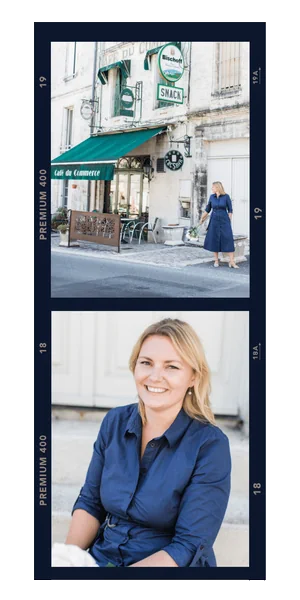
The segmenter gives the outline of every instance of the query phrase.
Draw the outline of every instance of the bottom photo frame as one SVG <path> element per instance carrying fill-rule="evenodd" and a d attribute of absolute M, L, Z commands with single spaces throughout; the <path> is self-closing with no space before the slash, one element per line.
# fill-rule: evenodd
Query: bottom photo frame
<path fill-rule="evenodd" d="M 249 538 L 249 311 L 54 311 L 52 315 L 52 474 L 51 482 L 52 552 L 51 566 L 56 567 L 54 578 L 81 578 L 76 567 L 117 567 L 123 572 L 92 571 L 85 576 L 94 579 L 141 577 L 141 571 L 128 573 L 123 567 L 160 567 L 160 578 L 180 578 L 170 567 L 204 567 L 203 571 L 189 572 L 192 578 L 221 578 L 220 570 L 208 571 L 206 567 L 223 567 L 238 568 L 240 572 L 250 566 Z M 63 567 L 75 567 L 68 575 Z"/>

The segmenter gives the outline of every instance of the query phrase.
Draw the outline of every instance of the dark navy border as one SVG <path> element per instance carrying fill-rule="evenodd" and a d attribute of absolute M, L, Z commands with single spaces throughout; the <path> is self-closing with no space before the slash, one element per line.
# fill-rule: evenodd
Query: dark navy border
<path fill-rule="evenodd" d="M 179 39 L 202 41 L 250 41 L 250 47 L 250 226 L 251 248 L 250 283 L 250 299 L 240 298 L 198 298 L 184 299 L 184 310 L 250 310 L 250 345 L 249 349 L 250 383 L 250 567 L 220 567 L 213 570 L 153 568 L 149 575 L 149 569 L 140 568 L 130 572 L 122 567 L 113 571 L 106 569 L 79 569 L 51 568 L 51 325 L 51 310 L 120 310 L 119 299 L 50 299 L 51 268 L 50 261 L 50 220 L 51 216 L 50 177 L 50 47 L 52 41 L 83 41 L 124 39 L 124 23 L 35 23 L 35 77 L 34 81 L 35 97 L 35 203 L 34 208 L 35 230 L 35 458 L 35 580 L 65 579 L 150 579 L 218 579 L 265 580 L 265 574 L 265 224 L 265 59 L 265 23 L 172 23 L 172 35 Z M 166 23 L 126 23 L 126 36 L 133 41 L 158 41 L 166 35 Z M 122 299 L 122 310 L 153 310 L 154 301 L 156 310 L 182 310 L 183 299 L 145 299 L 141 301 L 137 299 Z M 48 227 L 47 240 L 39 240 L 40 214 L 40 191 L 47 191 L 47 219 Z M 47 494 L 46 505 L 40 505 L 40 457 L 47 457 Z M 47 187 L 40 186 L 39 172 L 45 168 L 47 172 Z M 40 440 L 40 436 L 47 436 L 46 453 L 41 452 Z M 254 83 L 253 73 L 260 68 L 260 83 Z M 254 483 L 261 485 L 261 494 L 254 495 Z M 39 77 L 45 77 L 47 85 L 40 88 Z M 260 359 L 255 358 L 255 349 L 260 343 Z M 47 344 L 46 352 L 40 354 L 40 346 L 43 342 Z M 261 218 L 255 219 L 255 214 L 262 214 Z M 261 209 L 262 213 L 256 213 L 255 208 Z"/>

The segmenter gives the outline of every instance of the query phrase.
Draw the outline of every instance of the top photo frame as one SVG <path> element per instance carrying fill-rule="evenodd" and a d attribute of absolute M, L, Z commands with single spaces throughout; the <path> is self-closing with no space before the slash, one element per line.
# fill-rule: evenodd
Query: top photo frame
<path fill-rule="evenodd" d="M 253 219 L 261 219 L 262 201 L 251 210 L 250 191 L 250 164 L 257 171 L 258 151 L 251 152 L 263 139 L 251 139 L 250 115 L 254 92 L 263 85 L 260 65 L 253 73 L 250 66 L 252 44 L 248 41 L 232 41 L 230 34 L 227 41 L 199 41 L 163 42 L 139 41 L 129 42 L 55 41 L 51 43 L 51 245 L 52 297 L 122 298 L 160 297 L 205 297 L 248 298 L 250 294 L 250 259 L 253 243 L 250 233 Z M 260 116 L 251 114 L 251 121 Z M 261 104 L 261 118 L 265 110 Z"/>

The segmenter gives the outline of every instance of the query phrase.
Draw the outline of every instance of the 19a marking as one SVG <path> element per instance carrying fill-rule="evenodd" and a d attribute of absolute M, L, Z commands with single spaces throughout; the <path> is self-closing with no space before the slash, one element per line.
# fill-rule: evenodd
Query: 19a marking
<path fill-rule="evenodd" d="M 259 66 L 258 70 L 253 71 L 252 74 L 252 82 L 254 85 L 257 84 L 261 84 L 261 69 Z"/>
<path fill-rule="evenodd" d="M 262 218 L 262 214 L 259 214 L 263 212 L 261 208 L 256 207 L 255 209 L 254 207 L 254 213 L 255 213 L 254 217 L 256 220 Z"/>

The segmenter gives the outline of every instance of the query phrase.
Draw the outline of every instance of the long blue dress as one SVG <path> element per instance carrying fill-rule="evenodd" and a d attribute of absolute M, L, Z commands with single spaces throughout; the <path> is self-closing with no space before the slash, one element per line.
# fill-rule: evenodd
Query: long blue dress
<path fill-rule="evenodd" d="M 212 194 L 206 207 L 205 210 L 208 214 L 212 209 L 212 214 L 210 219 L 204 244 L 204 249 L 214 252 L 234 252 L 235 249 L 231 224 L 228 213 L 232 213 L 232 203 L 228 194 L 220 195 L 219 198 L 214 194 Z"/>

